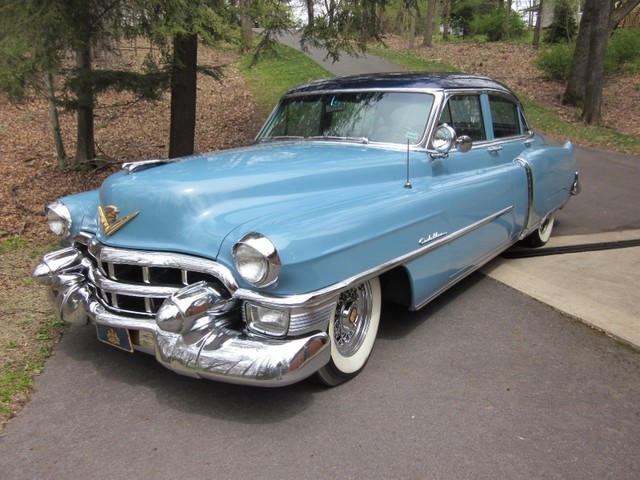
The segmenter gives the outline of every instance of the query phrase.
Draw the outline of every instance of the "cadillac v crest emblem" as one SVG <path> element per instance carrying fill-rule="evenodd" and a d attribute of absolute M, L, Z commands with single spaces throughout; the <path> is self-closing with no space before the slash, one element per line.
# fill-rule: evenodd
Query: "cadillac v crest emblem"
<path fill-rule="evenodd" d="M 103 208 L 98 205 L 98 210 L 101 225 L 105 234 L 110 236 L 116 232 L 140 213 L 139 211 L 134 212 L 119 220 L 118 219 L 119 210 L 116 206 L 110 205 Z"/>

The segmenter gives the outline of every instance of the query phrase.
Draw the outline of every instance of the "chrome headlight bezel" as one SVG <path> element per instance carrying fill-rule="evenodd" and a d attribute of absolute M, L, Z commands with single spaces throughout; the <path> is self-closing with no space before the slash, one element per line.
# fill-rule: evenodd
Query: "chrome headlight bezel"
<path fill-rule="evenodd" d="M 55 235 L 64 239 L 68 237 L 72 227 L 72 219 L 70 210 L 59 200 L 48 205 L 45 209 L 45 214 L 50 229 Z"/>
<path fill-rule="evenodd" d="M 240 239 L 234 246 L 232 252 L 235 266 L 239 274 L 245 282 L 255 287 L 265 287 L 271 285 L 277 281 L 281 268 L 281 263 L 279 255 L 275 246 L 268 238 L 261 234 L 256 232 L 251 232 Z"/>

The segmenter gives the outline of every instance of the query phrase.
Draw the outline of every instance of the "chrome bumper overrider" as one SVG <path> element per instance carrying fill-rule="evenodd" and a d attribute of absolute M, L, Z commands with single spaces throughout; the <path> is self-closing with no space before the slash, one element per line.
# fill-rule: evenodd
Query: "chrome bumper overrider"
<path fill-rule="evenodd" d="M 573 195 L 578 195 L 581 191 L 581 185 L 579 179 L 579 173 L 577 170 L 575 173 L 575 177 L 570 193 Z"/>
<path fill-rule="evenodd" d="M 232 383 L 266 386 L 281 386 L 297 382 L 309 376 L 326 364 L 330 358 L 329 336 L 321 330 L 287 338 L 272 338 L 256 335 L 243 328 L 235 299 L 223 298 L 216 289 L 204 287 L 189 308 L 175 315 L 182 321 L 164 325 L 161 318 L 152 319 L 113 313 L 102 304 L 86 274 L 90 263 L 79 250 L 69 247 L 46 255 L 33 272 L 34 280 L 49 287 L 49 292 L 60 318 L 70 324 L 85 325 L 90 321 L 111 327 L 146 333 L 145 337 L 153 338 L 150 346 L 136 344 L 133 348 L 153 354 L 162 365 L 180 374 Z M 182 298 L 173 296 L 178 309 Z M 198 308 L 204 301 L 208 308 Z"/>

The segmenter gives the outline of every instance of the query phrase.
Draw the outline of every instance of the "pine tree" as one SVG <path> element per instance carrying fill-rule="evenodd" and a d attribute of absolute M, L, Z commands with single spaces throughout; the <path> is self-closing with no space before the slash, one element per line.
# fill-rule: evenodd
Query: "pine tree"
<path fill-rule="evenodd" d="M 577 32 L 577 26 L 575 14 L 576 10 L 573 0 L 561 0 L 556 3 L 554 10 L 554 18 L 552 23 L 546 32 L 543 40 L 547 43 L 572 42 Z"/>

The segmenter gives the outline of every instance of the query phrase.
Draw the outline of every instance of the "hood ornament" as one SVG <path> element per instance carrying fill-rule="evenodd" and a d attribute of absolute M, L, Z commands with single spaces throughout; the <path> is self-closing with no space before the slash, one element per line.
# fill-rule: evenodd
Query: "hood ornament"
<path fill-rule="evenodd" d="M 139 211 L 134 212 L 119 220 L 118 217 L 119 210 L 116 206 L 110 205 L 103 208 L 98 205 L 98 211 L 101 225 L 105 234 L 109 236 L 115 233 L 140 213 Z"/>

